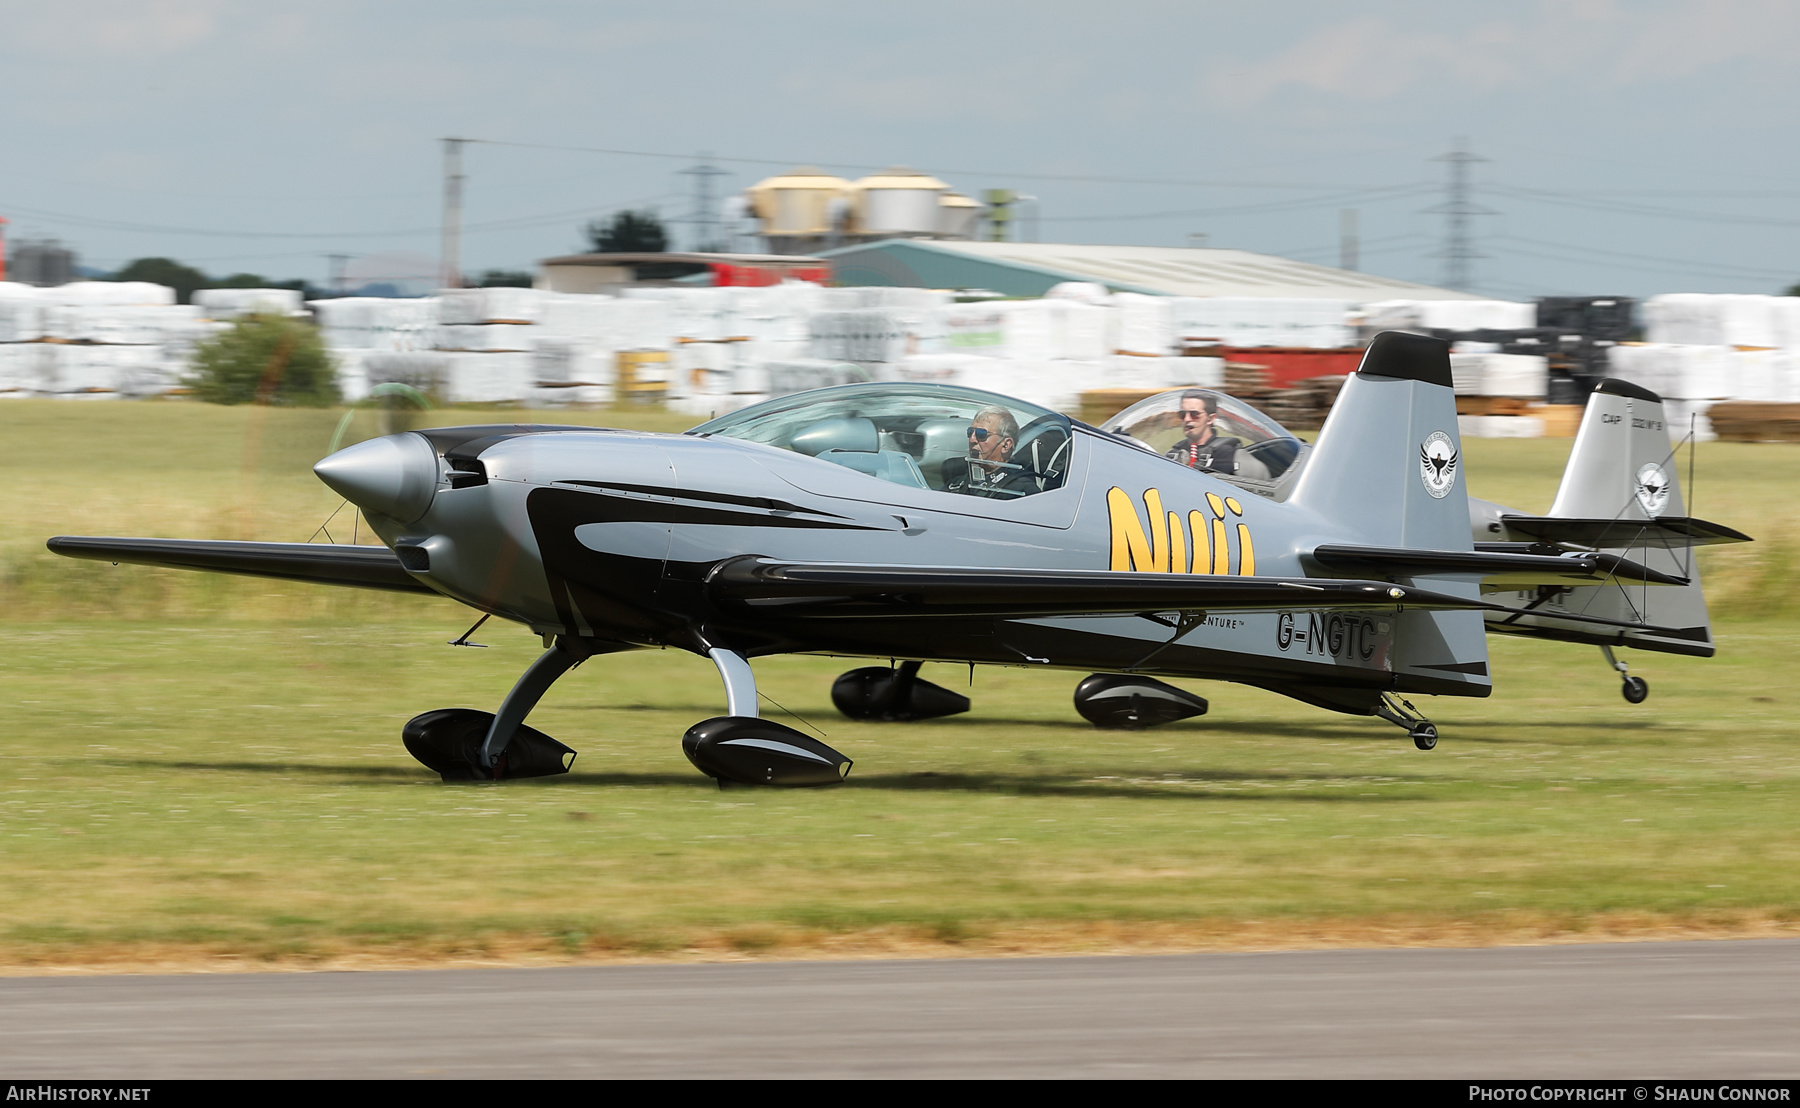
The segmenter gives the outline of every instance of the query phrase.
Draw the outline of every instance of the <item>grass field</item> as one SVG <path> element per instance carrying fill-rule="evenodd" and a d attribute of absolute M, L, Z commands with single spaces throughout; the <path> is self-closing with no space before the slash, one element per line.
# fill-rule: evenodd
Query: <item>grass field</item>
<path fill-rule="evenodd" d="M 0 430 L 22 475 L 0 527 L 0 615 L 9 646 L 0 673 L 9 779 L 0 791 L 0 963 L 13 967 L 406 964 L 446 960 L 526 960 L 1193 948 L 1800 932 L 1800 696 L 1792 681 L 1800 618 L 1790 571 L 1800 497 L 1800 447 L 1702 446 L 1696 512 L 1771 541 L 1708 555 L 1709 592 L 1719 600 L 1719 658 L 1630 655 L 1654 689 L 1647 705 L 1627 706 L 1593 648 L 1493 639 L 1494 697 L 1431 702 L 1445 741 L 1422 755 L 1396 729 L 1226 684 L 1190 683 L 1214 704 L 1206 718 L 1138 734 L 1095 732 L 1072 712 L 1073 674 L 991 668 L 975 672 L 971 714 L 911 727 L 849 723 L 832 712 L 826 691 L 844 660 L 786 657 L 757 663 L 761 687 L 858 761 L 845 788 L 799 791 L 717 790 L 680 756 L 679 734 L 723 706 L 711 664 L 673 651 L 595 658 L 556 686 L 531 721 L 583 752 L 569 777 L 495 787 L 444 787 L 400 748 L 399 725 L 427 707 L 495 705 L 539 645 L 519 628 L 483 628 L 487 651 L 445 647 L 470 621 L 451 603 L 70 562 L 41 553 L 49 533 L 100 533 L 304 540 L 337 503 L 305 470 L 329 445 L 339 414 L 136 404 L 13 403 L 0 408 Z M 1471 490 L 1529 510 L 1546 508 L 1569 444 L 1552 440 L 1466 443 Z M 556 415 L 558 421 L 682 423 L 648 413 Z M 512 419 L 517 413 L 431 413 L 434 423 Z M 928 666 L 926 676 L 958 688 L 967 671 Z"/>

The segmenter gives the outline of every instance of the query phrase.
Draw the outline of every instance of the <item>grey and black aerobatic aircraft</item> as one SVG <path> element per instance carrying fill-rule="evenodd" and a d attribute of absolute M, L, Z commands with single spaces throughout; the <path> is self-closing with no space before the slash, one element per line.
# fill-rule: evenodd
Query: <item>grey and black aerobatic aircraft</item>
<path fill-rule="evenodd" d="M 1208 678 L 1256 685 L 1323 708 L 1388 719 L 1429 751 L 1438 737 L 1407 696 L 1488 696 L 1486 630 L 1617 645 L 1708 655 L 1713 650 L 1690 547 L 1745 536 L 1682 516 L 1658 399 L 1631 386 L 1605 385 L 1590 404 L 1557 505 L 1546 518 L 1513 512 L 1466 497 L 1447 345 L 1422 335 L 1378 335 L 1310 448 L 1246 406 L 1200 389 L 1155 396 L 1096 429 L 1015 399 L 953 386 L 895 383 L 849 385 L 781 397 L 672 435 L 576 427 L 501 425 L 431 429 L 372 439 L 325 457 L 314 472 L 361 510 L 386 547 L 79 537 L 50 539 L 51 550 L 76 557 L 441 594 L 539 633 L 547 646 L 494 713 L 458 708 L 425 712 L 404 727 L 406 748 L 446 780 L 488 780 L 565 773 L 575 752 L 523 721 L 554 680 L 589 657 L 636 648 L 677 646 L 712 659 L 724 682 L 726 714 L 693 725 L 682 744 L 695 767 L 722 782 L 807 786 L 840 781 L 852 764 L 841 752 L 760 714 L 751 659 L 795 651 L 891 660 L 843 674 L 831 690 L 838 709 L 857 719 L 922 719 L 968 710 L 969 700 L 918 676 L 925 661 L 1093 670 L 1076 688 L 1076 709 L 1101 727 L 1147 726 L 1204 713 L 1206 701 L 1158 677 Z M 1206 451 L 1181 445 L 1199 423 L 1210 424 Z"/>

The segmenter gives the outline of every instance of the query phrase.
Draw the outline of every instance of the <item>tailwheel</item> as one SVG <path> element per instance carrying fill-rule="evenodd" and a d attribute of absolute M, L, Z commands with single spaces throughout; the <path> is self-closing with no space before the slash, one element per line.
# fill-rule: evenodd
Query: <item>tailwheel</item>
<path fill-rule="evenodd" d="M 1622 681 L 1621 694 L 1627 702 L 1635 705 L 1644 702 L 1649 694 L 1649 686 L 1645 679 L 1631 676 L 1628 671 L 1628 664 L 1617 659 L 1610 647 L 1603 645 L 1600 649 L 1608 665 L 1620 674 Z"/>
<path fill-rule="evenodd" d="M 1435 725 L 1421 715 L 1410 701 L 1384 692 L 1373 713 L 1406 730 L 1418 750 L 1427 751 L 1434 749 L 1438 740 L 1438 731 Z"/>

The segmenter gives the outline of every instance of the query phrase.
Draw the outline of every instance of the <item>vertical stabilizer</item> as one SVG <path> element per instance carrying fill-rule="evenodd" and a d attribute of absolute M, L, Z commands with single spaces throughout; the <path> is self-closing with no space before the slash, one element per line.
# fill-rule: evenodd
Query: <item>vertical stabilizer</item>
<path fill-rule="evenodd" d="M 1540 603 L 1535 614 L 1510 622 L 1558 631 L 1557 637 L 1709 657 L 1713 652 L 1709 618 L 1692 546 L 1670 539 L 1663 530 L 1640 529 L 1633 524 L 1687 514 L 1660 396 L 1632 383 L 1608 378 L 1596 387 L 1590 398 L 1554 502 L 1545 520 L 1613 521 L 1591 545 L 1690 582 L 1683 586 L 1645 586 L 1618 582 L 1575 588 Z M 1624 628 L 1612 631 L 1553 618 L 1558 611 L 1676 629 L 1675 635 Z M 1510 604 L 1537 598 L 1522 593 L 1516 598 L 1494 597 Z M 1539 526 L 1531 529 L 1555 538 L 1557 531 Z"/>
<path fill-rule="evenodd" d="M 1331 409 L 1290 500 L 1354 532 L 1367 545 L 1440 550 L 1471 550 L 1467 502 L 1447 342 L 1397 331 L 1377 335 Z"/>
<path fill-rule="evenodd" d="M 1289 501 L 1317 514 L 1332 542 L 1350 542 L 1374 547 L 1453 551 L 1473 549 L 1447 342 L 1399 331 L 1378 334 L 1332 408 Z M 1485 637 L 1480 613 L 1407 611 L 1400 616 L 1393 662 L 1397 690 L 1485 696 L 1489 683 Z M 1477 578 L 1466 575 L 1433 576 L 1419 586 L 1472 598 L 1478 595 Z"/>

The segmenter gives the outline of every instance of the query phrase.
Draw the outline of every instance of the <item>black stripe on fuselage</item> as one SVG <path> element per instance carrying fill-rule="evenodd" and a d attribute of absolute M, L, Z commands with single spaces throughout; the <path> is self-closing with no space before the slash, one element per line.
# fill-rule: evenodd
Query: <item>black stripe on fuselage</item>
<path fill-rule="evenodd" d="M 558 486 L 581 486 L 623 498 L 633 505 L 642 505 L 646 510 L 633 512 L 630 517 L 635 521 L 788 528 L 879 530 L 883 529 L 850 522 L 848 517 L 812 509 L 771 498 L 654 486 L 581 480 L 557 481 Z M 735 512 L 667 501 L 640 499 L 647 496 L 758 508 L 767 513 L 798 512 L 810 518 L 798 518 L 785 515 Z"/>
<path fill-rule="evenodd" d="M 605 490 L 609 493 L 638 493 L 645 496 L 672 496 L 678 500 L 701 500 L 710 504 L 735 504 L 744 507 L 759 507 L 765 511 L 794 511 L 831 520 L 846 520 L 850 517 L 799 504 L 788 504 L 787 500 L 777 500 L 772 496 L 744 496 L 739 493 L 712 493 L 703 489 L 681 489 L 665 486 L 644 486 L 611 480 L 558 480 L 557 484 L 568 484 Z"/>

